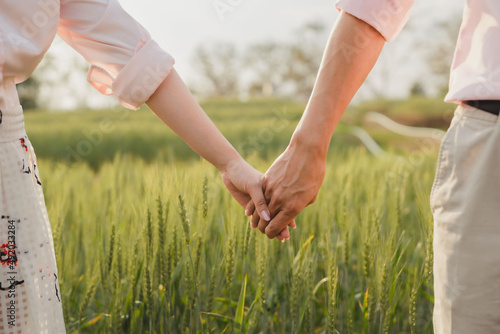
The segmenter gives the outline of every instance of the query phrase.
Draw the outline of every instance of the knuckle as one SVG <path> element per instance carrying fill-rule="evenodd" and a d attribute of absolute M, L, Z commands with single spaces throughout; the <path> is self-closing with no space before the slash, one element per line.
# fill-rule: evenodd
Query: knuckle
<path fill-rule="evenodd" d="M 268 184 L 269 184 L 269 180 L 267 175 L 263 175 L 261 180 L 262 186 L 263 188 L 267 188 Z"/>
<path fill-rule="evenodd" d="M 258 224 L 258 228 L 261 232 L 261 233 L 265 234 L 266 232 L 266 230 L 267 224 L 261 219 Z"/>
<path fill-rule="evenodd" d="M 301 199 L 297 199 L 297 198 L 289 202 L 289 205 L 285 208 L 287 208 L 287 212 L 291 215 L 295 215 L 294 216 L 300 213 L 303 208 L 305 207 L 303 202 Z"/>
<path fill-rule="evenodd" d="M 268 187 L 265 188 L 264 195 L 267 199 L 270 199 L 274 194 L 274 192 L 272 188 L 268 186 Z"/>
<path fill-rule="evenodd" d="M 271 238 L 274 238 L 276 235 L 278 231 L 277 227 L 274 225 L 269 225 L 266 230 L 266 235 Z"/>
<path fill-rule="evenodd" d="M 286 212 L 288 216 L 294 216 L 300 213 L 300 206 L 295 203 L 292 203 L 289 207 L 288 205 Z"/>
<path fill-rule="evenodd" d="M 283 195 L 283 191 L 280 189 L 275 189 L 273 192 L 273 196 L 277 198 L 281 198 Z"/>
<path fill-rule="evenodd" d="M 284 205 L 281 205 L 287 201 L 283 198 L 282 192 L 278 191 L 277 191 L 273 194 L 272 198 L 273 202 L 277 205 L 281 207 Z"/>

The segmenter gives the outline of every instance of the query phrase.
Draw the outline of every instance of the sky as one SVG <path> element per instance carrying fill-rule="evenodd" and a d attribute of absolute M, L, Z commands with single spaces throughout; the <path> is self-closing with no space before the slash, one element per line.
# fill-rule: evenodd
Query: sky
<path fill-rule="evenodd" d="M 119 0 L 124 9 L 146 28 L 159 45 L 171 54 L 176 60 L 176 69 L 188 84 L 198 77 L 192 64 L 194 52 L 199 45 L 208 45 L 215 42 L 229 42 L 242 49 L 255 42 L 291 40 L 296 30 L 307 22 L 323 22 L 328 28 L 323 37 L 325 45 L 330 31 L 338 15 L 335 5 L 335 0 L 179 0 Z M 464 0 L 417 0 L 412 10 L 411 18 L 407 26 L 396 40 L 387 44 L 379 62 L 371 75 L 385 85 L 390 95 L 401 96 L 407 93 L 408 87 L 423 70 L 423 58 L 411 43 L 415 38 L 425 40 L 432 37 L 432 28 L 435 23 L 453 16 L 460 16 Z M 61 63 L 69 62 L 74 53 L 60 41 L 49 52 L 56 54 Z M 103 99 L 93 92 L 88 97 L 98 105 L 112 103 L 109 99 Z M 58 101 L 58 106 L 69 109 L 73 103 L 70 96 Z M 358 98 L 369 98 L 368 89 L 361 88 Z M 394 63 L 404 64 L 394 69 Z M 92 90 L 85 87 L 86 93 Z"/>

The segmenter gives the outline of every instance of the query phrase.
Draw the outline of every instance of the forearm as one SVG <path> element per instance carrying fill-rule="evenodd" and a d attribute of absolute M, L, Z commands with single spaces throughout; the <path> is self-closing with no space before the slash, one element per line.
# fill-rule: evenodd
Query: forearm
<path fill-rule="evenodd" d="M 344 111 L 377 60 L 385 41 L 383 37 L 369 25 L 342 11 L 333 31 L 324 53 L 322 62 L 310 100 L 286 150 L 274 163 L 266 173 L 264 184 L 266 198 L 270 198 L 269 207 L 273 218 L 269 223 L 253 215 L 252 227 L 257 227 L 270 238 L 274 238 L 286 226 L 308 205 L 314 202 L 325 175 L 326 154 L 332 134 Z"/>
<path fill-rule="evenodd" d="M 221 171 L 225 170 L 230 162 L 241 159 L 238 153 L 215 126 L 196 101 L 175 70 L 172 70 L 172 72 L 164 81 L 146 103 L 158 117 L 188 144 L 191 148 Z"/>
<path fill-rule="evenodd" d="M 325 157 L 334 130 L 348 105 L 359 88 L 364 81 L 376 62 L 385 42 L 381 34 L 368 24 L 344 12 L 341 12 L 327 45 L 312 94 L 303 116 L 292 137 L 291 145 L 304 145 L 308 151 L 312 149 Z"/>

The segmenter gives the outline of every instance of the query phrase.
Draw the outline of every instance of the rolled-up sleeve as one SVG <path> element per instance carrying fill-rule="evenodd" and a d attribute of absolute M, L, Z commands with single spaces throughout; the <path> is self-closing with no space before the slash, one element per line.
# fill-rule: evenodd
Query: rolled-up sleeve
<path fill-rule="evenodd" d="M 342 10 L 362 20 L 374 27 L 388 42 L 394 39 L 404 26 L 409 16 L 409 12 L 414 2 L 413 0 L 337 0 L 336 5 L 339 10 Z"/>
<path fill-rule="evenodd" d="M 88 74 L 87 79 L 97 90 L 106 95 L 114 95 L 122 105 L 128 108 L 136 109 L 146 102 L 172 70 L 175 60 L 157 44 L 143 27 L 127 14 L 116 0 L 62 0 L 61 4 L 60 23 L 58 30 L 58 35 L 84 57 L 91 65 Z"/>

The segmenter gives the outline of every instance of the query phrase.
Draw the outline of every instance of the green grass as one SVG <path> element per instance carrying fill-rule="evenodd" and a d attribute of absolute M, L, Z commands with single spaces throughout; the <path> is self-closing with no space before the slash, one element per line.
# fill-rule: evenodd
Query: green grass
<path fill-rule="evenodd" d="M 297 230 L 292 230 L 290 242 L 284 244 L 266 237 L 251 229 L 243 211 L 224 189 L 215 170 L 203 161 L 182 166 L 159 162 L 147 163 L 135 158 L 116 156 L 114 160 L 103 165 L 97 173 L 83 164 L 74 166 L 61 175 L 49 172 L 50 161 L 40 161 L 48 208 L 53 228 L 66 324 L 69 332 L 96 333 L 219 333 L 223 332 L 264 333 L 321 333 L 332 327 L 342 333 L 410 333 L 431 333 L 432 284 L 431 273 L 431 219 L 427 205 L 427 195 L 433 177 L 434 159 L 428 158 L 410 170 L 394 156 L 377 159 L 360 150 L 355 150 L 344 156 L 331 156 L 326 179 L 316 203 L 297 217 Z M 258 167 L 265 169 L 269 163 L 253 160 Z"/>
<path fill-rule="evenodd" d="M 116 153 L 124 152 L 140 157 L 146 161 L 155 159 L 167 162 L 190 161 L 199 157 L 146 107 L 136 112 L 120 108 L 112 111 L 85 111 L 66 113 L 32 112 L 26 114 L 26 123 L 27 131 L 39 157 L 51 159 L 67 164 L 82 161 L 87 162 L 93 169 L 97 169 L 102 163 L 112 161 Z M 305 106 L 297 104 L 277 101 L 271 102 L 246 103 L 212 102 L 204 105 L 205 110 L 224 134 L 243 155 L 257 154 L 264 158 L 271 158 L 272 154 L 277 154 L 285 148 Z"/>
<path fill-rule="evenodd" d="M 139 157 L 145 161 L 184 162 L 199 160 L 198 156 L 179 138 L 158 119 L 146 106 L 137 112 L 119 108 L 114 110 L 92 111 L 82 111 L 66 113 L 52 113 L 44 111 L 30 112 L 26 113 L 26 129 L 39 157 L 49 159 L 68 166 L 75 162 L 85 162 L 96 171 L 103 163 L 112 161 L 116 153 L 124 153 Z M 287 101 L 271 100 L 251 101 L 246 103 L 217 100 L 204 103 L 203 107 L 220 130 L 244 157 L 256 155 L 265 160 L 272 160 L 285 149 L 305 107 L 304 105 Z M 364 123 L 363 116 L 367 111 L 374 110 L 385 113 L 405 124 L 427 126 L 435 120 L 439 119 L 438 127 L 446 128 L 450 118 L 452 106 L 437 100 L 412 99 L 405 101 L 375 101 L 350 108 L 345 114 L 333 137 L 332 152 L 345 152 L 352 148 L 360 146 L 360 140 L 348 132 L 352 126 L 363 126 L 385 150 L 401 154 L 420 148 L 414 146 L 417 141 L 389 133 L 379 127 Z"/>
<path fill-rule="evenodd" d="M 67 114 L 32 113 L 27 115 L 28 132 L 37 152 L 46 201 L 53 230 L 66 326 L 70 333 L 432 333 L 432 221 L 427 199 L 434 174 L 436 151 L 418 141 L 411 141 L 415 147 L 411 152 L 373 157 L 341 127 L 334 138 L 325 181 L 316 202 L 297 217 L 297 229 L 291 231 L 291 240 L 285 244 L 272 240 L 251 229 L 242 209 L 227 193 L 215 169 L 192 154 L 148 111 L 131 112 L 120 121 L 121 110 Z M 212 102 L 204 107 L 222 130 L 259 170 L 264 171 L 287 142 L 303 107 L 288 102 L 264 102 L 242 103 Z M 81 129 L 97 129 L 100 121 L 107 118 L 116 126 L 80 162 L 68 163 L 64 149 L 85 139 Z M 261 135 L 254 144 L 248 144 L 248 137 L 263 129 L 273 132 L 272 139 Z M 283 110 L 287 106 L 287 117 L 271 116 L 274 109 Z M 277 131 L 279 119 L 286 119 L 285 125 Z M 390 151 L 390 142 L 400 137 L 391 137 L 385 147 Z"/>

